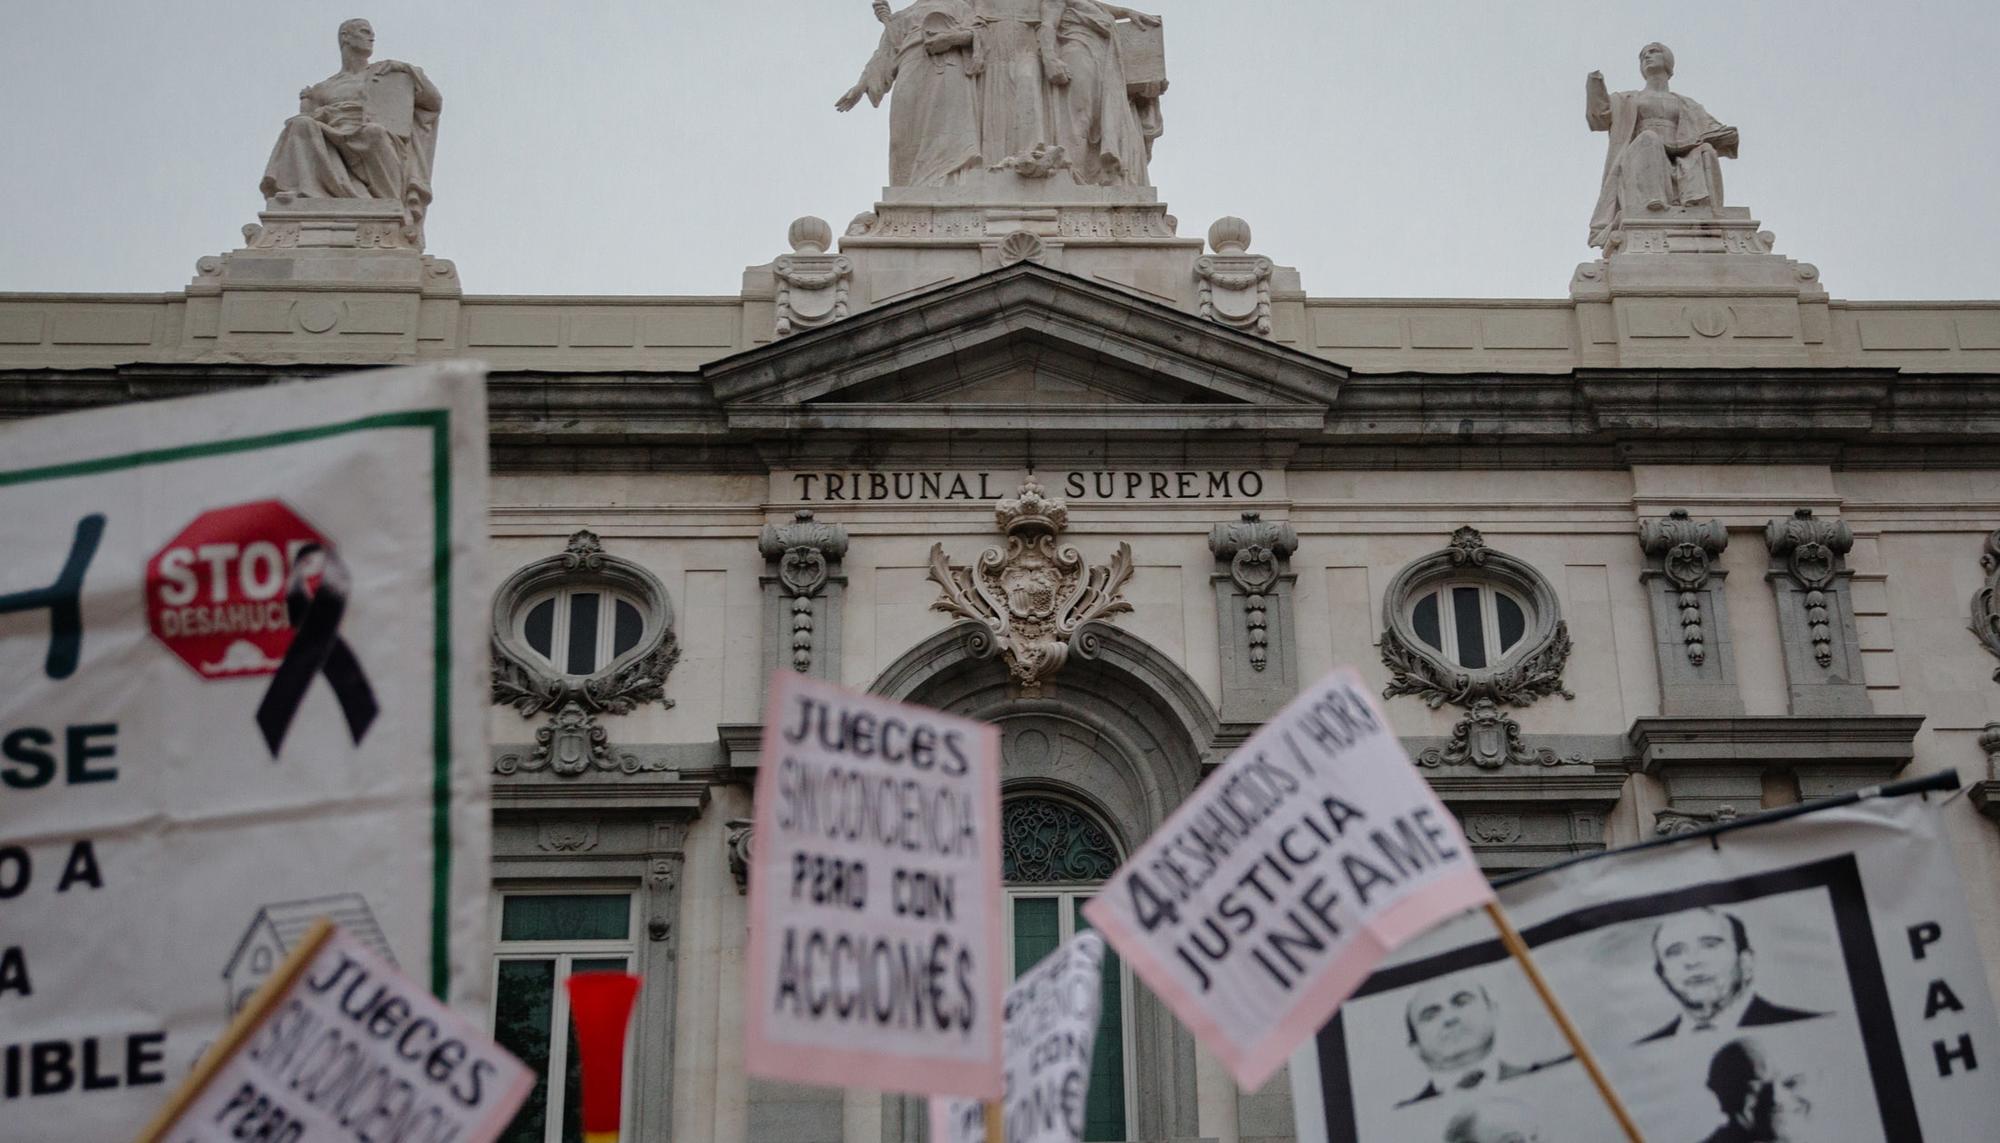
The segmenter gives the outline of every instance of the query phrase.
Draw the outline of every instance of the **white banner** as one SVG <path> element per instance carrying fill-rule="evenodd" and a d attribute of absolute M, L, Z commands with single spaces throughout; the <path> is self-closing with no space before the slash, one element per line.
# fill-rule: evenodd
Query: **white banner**
<path fill-rule="evenodd" d="M 1810 1141 L 1814 1143 L 1966 1143 L 1994 1138 L 2000 1115 L 2000 1032 L 1942 823 L 1941 799 L 1907 796 L 1818 811 L 1771 823 L 1582 861 L 1509 885 L 1499 895 L 1563 1003 L 1649 1141 Z M 1377 972 L 1292 1063 L 1301 1141 L 1599 1140 L 1623 1137 L 1485 916 L 1471 916 L 1415 940 Z"/>
<path fill-rule="evenodd" d="M 1407 758 L 1386 719 L 1355 672 L 1342 668 L 1306 689 L 1224 762 L 1108 881 L 1083 910 L 1093 925 L 1248 1091 L 1259 1087 L 1370 973 L 1386 951 L 1455 913 L 1492 898 L 1457 823 Z"/>
<path fill-rule="evenodd" d="M 1096 933 L 1084 931 L 1048 955 L 1008 988 L 1004 1003 L 1004 1129 L 1009 1143 L 1078 1143 L 1083 1137 L 1090 1070 L 1102 998 L 1104 943 Z M 931 1143 L 987 1143 L 983 1104 L 976 1100 L 935 1098 L 931 1102 Z"/>
<path fill-rule="evenodd" d="M 483 1016 L 488 973 L 487 629 L 483 567 L 486 441 L 482 371 L 472 366 L 433 366 L 93 411 L 0 427 L 0 717 L 0 1122 L 10 1138 L 99 1141 L 132 1137 L 317 917 L 330 916 L 465 1014 Z"/>
<path fill-rule="evenodd" d="M 205 1081 L 172 1118 L 149 1136 L 163 1143 L 227 1143 L 238 1140 L 267 1140 L 271 1143 L 354 1143 L 355 1139 L 489 1143 L 500 1134 L 534 1085 L 536 1076 L 476 1025 L 444 1006 L 349 933 L 333 928 L 279 992 L 263 994 L 259 1013 L 223 1057 L 204 1060 Z"/>
<path fill-rule="evenodd" d="M 993 726 L 856 692 L 781 669 L 771 677 L 755 805 L 745 1000 L 745 1061 L 749 1074 L 772 1079 L 925 1094 L 1000 1096 L 1003 985 L 1006 979 L 1001 919 L 998 734 Z"/>

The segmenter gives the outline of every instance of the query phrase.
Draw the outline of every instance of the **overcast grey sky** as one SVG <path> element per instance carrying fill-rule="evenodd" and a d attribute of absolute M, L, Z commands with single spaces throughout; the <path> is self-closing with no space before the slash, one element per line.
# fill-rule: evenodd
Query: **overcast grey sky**
<path fill-rule="evenodd" d="M 832 110 L 880 35 L 866 0 L 427 0 L 389 4 L 352 0 L 6 0 L 0 65 L 0 290 L 161 291 L 185 286 L 198 256 L 232 248 L 262 202 L 254 190 L 270 147 L 300 88 L 337 71 L 336 24 L 354 14 L 374 21 L 378 57 L 419 64 L 445 94 L 428 234 L 431 253 L 455 260 L 470 293 L 734 294 L 743 267 L 782 253 L 788 221 L 810 212 L 839 228 L 874 202 L 885 176 L 887 109 Z M 1583 122 L 1583 76 L 1597 67 L 1616 90 L 1638 86 L 1636 49 L 1659 38 L 1677 53 L 1675 86 L 1742 131 L 1741 160 L 1725 163 L 1726 195 L 1776 233 L 1778 252 L 1815 264 L 1836 298 L 2000 298 L 2000 84 L 2000 2 L 1980 0 L 1151 0 L 1166 19 L 1170 83 L 1153 179 L 1189 236 L 1228 213 L 1252 223 L 1256 250 L 1300 269 L 1308 292 L 1324 296 L 1562 297 L 1584 244 L 1605 147 Z"/>

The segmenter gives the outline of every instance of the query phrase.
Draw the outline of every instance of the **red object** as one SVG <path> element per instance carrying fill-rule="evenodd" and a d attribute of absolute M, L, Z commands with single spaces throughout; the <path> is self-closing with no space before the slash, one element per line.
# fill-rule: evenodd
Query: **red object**
<path fill-rule="evenodd" d="M 203 512 L 150 559 L 146 568 L 145 604 L 149 629 L 173 653 L 206 680 L 272 675 L 291 645 L 295 633 L 287 608 L 287 585 L 300 551 L 310 545 L 330 547 L 325 537 L 279 500 L 265 500 Z M 307 581 L 308 591 L 317 589 L 316 575 Z"/>
<path fill-rule="evenodd" d="M 587 1137 L 617 1138 L 621 1118 L 625 1039 L 629 1020 L 641 982 L 635 975 L 613 972 L 574 973 L 565 980 L 581 1061 L 582 1097 L 582 1128 Z"/>

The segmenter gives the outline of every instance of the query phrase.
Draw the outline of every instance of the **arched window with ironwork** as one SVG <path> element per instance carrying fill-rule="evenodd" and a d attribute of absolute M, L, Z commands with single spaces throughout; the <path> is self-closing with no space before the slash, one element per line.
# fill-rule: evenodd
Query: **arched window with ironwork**
<path fill-rule="evenodd" d="M 1080 910 L 1123 859 L 1113 835 L 1095 816 L 1075 804 L 1040 792 L 1008 796 L 1002 808 L 1003 873 L 1008 898 L 1007 931 L 1013 975 L 1020 975 L 1077 932 L 1089 927 Z M 1128 1066 L 1132 1058 L 1131 975 L 1120 958 L 1107 950 L 1102 985 L 1102 1005 L 1086 1105 L 1084 1140 L 1124 1140 L 1134 1113 L 1130 1101 L 1136 1088 Z"/>

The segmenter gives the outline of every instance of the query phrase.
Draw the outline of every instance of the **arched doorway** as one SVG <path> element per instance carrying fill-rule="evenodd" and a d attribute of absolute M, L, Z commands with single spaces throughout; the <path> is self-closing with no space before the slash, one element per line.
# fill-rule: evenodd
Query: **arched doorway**
<path fill-rule="evenodd" d="M 1003 851 L 1010 857 L 1008 936 L 1020 969 L 1076 930 L 1079 903 L 1193 790 L 1219 723 L 1213 708 L 1184 670 L 1144 641 L 1119 629 L 1105 629 L 1093 658 L 1074 657 L 1036 699 L 1019 698 L 998 660 L 973 657 L 961 629 L 946 629 L 908 651 L 877 679 L 873 692 L 993 723 L 1002 730 Z M 1198 1135 L 1194 1042 L 1158 999 L 1134 982 L 1121 964 L 1116 978 L 1118 1060 L 1100 1048 L 1099 1065 L 1116 1067 L 1124 1087 L 1122 1139 L 1189 1137 Z M 1107 1103 L 1096 1107 L 1102 1124 L 1115 1124 Z M 1007 822 L 1017 831 L 1009 845 Z"/>

